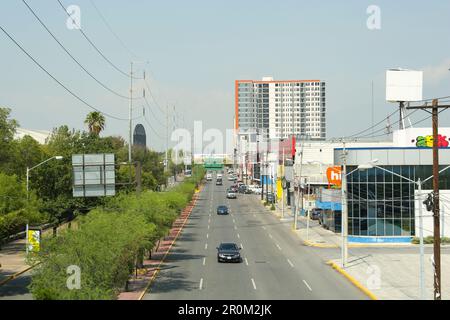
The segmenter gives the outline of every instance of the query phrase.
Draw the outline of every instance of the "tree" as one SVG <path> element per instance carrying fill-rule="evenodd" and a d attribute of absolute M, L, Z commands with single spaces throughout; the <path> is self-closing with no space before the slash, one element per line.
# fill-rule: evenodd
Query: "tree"
<path fill-rule="evenodd" d="M 13 119 L 9 119 L 11 109 L 7 108 L 0 108 L 0 171 L 11 172 L 11 170 L 9 166 L 12 161 L 14 161 L 12 146 L 13 141 L 15 132 L 18 125 L 17 121 Z"/>
<path fill-rule="evenodd" d="M 94 112 L 90 112 L 87 116 L 84 122 L 88 127 L 90 133 L 92 133 L 96 135 L 99 135 L 102 130 L 104 130 L 105 126 L 105 118 L 102 113 L 95 111 Z"/>
<path fill-rule="evenodd" d="M 15 161 L 10 164 L 10 168 L 13 174 L 15 174 L 20 178 L 24 178 L 26 174 L 26 168 L 30 166 L 30 168 L 44 160 L 45 154 L 43 150 L 41 145 L 34 139 L 31 136 L 27 135 L 22 138 L 18 140 L 13 140 L 13 153 Z"/>

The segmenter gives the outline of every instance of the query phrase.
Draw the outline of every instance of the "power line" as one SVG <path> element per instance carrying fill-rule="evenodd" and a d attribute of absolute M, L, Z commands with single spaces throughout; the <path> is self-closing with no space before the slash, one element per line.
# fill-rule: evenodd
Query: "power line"
<path fill-rule="evenodd" d="M 134 77 L 126 72 L 125 72 L 118 67 L 109 59 L 105 56 L 99 48 L 95 45 L 81 28 L 71 16 L 60 0 L 57 0 L 57 1 L 61 7 L 70 19 L 72 20 L 73 24 L 77 26 L 77 28 L 83 36 L 98 53 L 101 57 L 117 71 L 123 75 L 127 77 L 130 77 L 134 79 L 143 79 L 141 78 Z"/>
<path fill-rule="evenodd" d="M 66 48 L 49 29 L 46 25 L 29 5 L 25 0 L 22 0 L 22 1 L 38 21 L 51 36 L 73 61 L 83 70 L 94 80 L 105 89 L 118 96 L 125 99 L 129 100 L 131 98 L 117 92 L 110 88 L 102 82 L 99 80 L 80 63 Z M 135 99 L 139 99 L 137 98 L 132 98 Z"/>
<path fill-rule="evenodd" d="M 94 1 L 90 0 L 91 5 L 93 6 L 102 20 L 105 25 L 108 29 L 118 41 L 126 51 L 127 51 L 133 56 L 136 58 L 139 58 L 139 56 L 138 56 L 131 50 L 129 48 L 116 33 L 112 28 L 97 6 L 95 5 Z"/>
<path fill-rule="evenodd" d="M 90 104 L 83 99 L 75 93 L 62 83 L 48 71 L 32 56 L 6 31 L 1 25 L 0 28 L 7 37 L 25 54 L 43 71 L 56 82 L 74 97 L 85 105 L 92 109 L 101 113 L 108 117 L 118 120 L 127 120 L 129 119 L 121 118 L 114 116 L 102 111 L 96 107 Z"/>
<path fill-rule="evenodd" d="M 150 105 L 147 99 L 144 94 L 144 101 L 146 102 L 147 108 L 148 108 L 150 112 L 153 116 L 157 123 L 158 123 L 162 126 L 165 126 L 161 123 L 163 122 L 158 118 L 157 118 Z"/>
<path fill-rule="evenodd" d="M 147 124 L 150 128 L 153 133 L 159 138 L 162 140 L 165 140 L 165 135 L 164 137 L 158 134 L 156 130 L 154 130 L 154 129 L 150 123 L 144 113 L 144 119 Z"/>
<path fill-rule="evenodd" d="M 150 86 L 147 81 L 146 77 L 144 77 L 144 82 L 146 87 L 149 92 L 151 97 L 155 104 L 164 115 L 166 113 L 159 104 L 155 98 L 153 94 L 151 88 L 150 90 Z"/>

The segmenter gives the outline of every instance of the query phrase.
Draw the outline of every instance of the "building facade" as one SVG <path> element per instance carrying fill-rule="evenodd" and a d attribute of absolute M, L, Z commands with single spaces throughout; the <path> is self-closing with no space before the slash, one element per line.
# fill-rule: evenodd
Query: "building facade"
<path fill-rule="evenodd" d="M 264 133 L 266 139 L 283 139 L 292 136 L 307 136 L 313 140 L 324 140 L 326 136 L 325 82 L 318 80 L 274 80 L 270 77 L 265 77 L 261 80 L 235 80 L 235 128 L 241 132 L 257 129 Z"/>

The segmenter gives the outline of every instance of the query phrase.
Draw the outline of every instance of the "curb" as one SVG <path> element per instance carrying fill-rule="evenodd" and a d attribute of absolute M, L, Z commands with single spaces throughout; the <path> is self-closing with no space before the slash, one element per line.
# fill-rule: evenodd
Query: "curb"
<path fill-rule="evenodd" d="M 310 247 L 325 248 L 337 248 L 340 246 L 336 245 L 330 244 L 325 244 L 313 242 L 306 240 L 302 243 L 305 245 Z M 294 230 L 293 232 L 295 232 Z"/>
<path fill-rule="evenodd" d="M 346 278 L 356 287 L 360 290 L 372 300 L 378 300 L 378 299 L 370 290 L 365 287 L 358 281 L 344 270 L 332 260 L 329 260 L 326 264 L 330 266 L 335 270 L 341 274 Z"/>
<path fill-rule="evenodd" d="M 41 263 L 37 263 L 37 264 L 28 267 L 23 270 L 16 273 L 12 275 L 11 275 L 4 279 L 0 281 L 0 286 L 4 285 L 10 281 L 15 279 L 19 276 L 35 267 L 36 266 L 40 264 Z"/>
<path fill-rule="evenodd" d="M 191 206 L 189 204 L 190 210 L 183 222 L 182 226 L 179 229 L 176 235 L 163 257 L 160 261 L 147 285 L 146 285 L 144 289 L 140 294 L 137 300 L 142 300 L 145 295 L 156 277 L 160 270 L 160 267 L 165 260 L 170 251 L 172 247 L 176 241 L 179 235 L 183 229 L 186 222 L 190 216 L 191 213 L 193 209 L 194 208 L 198 198 L 195 198 Z M 200 188 L 201 192 L 202 188 Z"/>

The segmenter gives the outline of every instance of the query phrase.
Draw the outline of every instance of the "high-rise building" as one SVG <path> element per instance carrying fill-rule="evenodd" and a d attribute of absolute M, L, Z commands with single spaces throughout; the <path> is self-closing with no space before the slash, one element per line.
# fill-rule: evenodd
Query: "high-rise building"
<path fill-rule="evenodd" d="M 318 80 L 275 80 L 271 77 L 265 77 L 261 80 L 235 80 L 235 129 L 241 132 L 257 129 L 269 139 L 275 139 L 286 138 L 293 135 L 297 137 L 303 136 L 311 140 L 324 140 L 326 136 L 325 82 Z"/>

